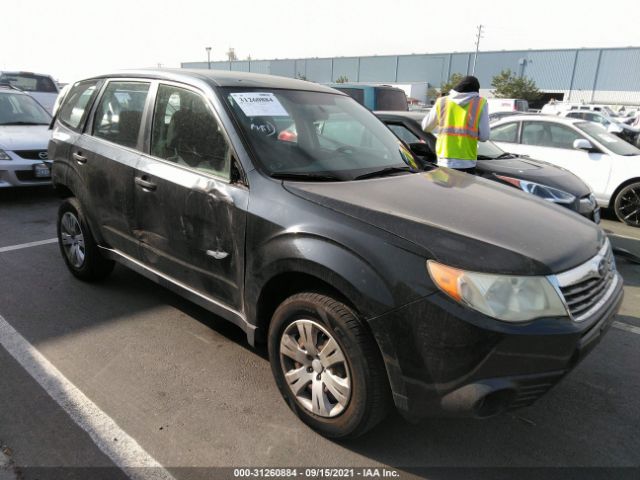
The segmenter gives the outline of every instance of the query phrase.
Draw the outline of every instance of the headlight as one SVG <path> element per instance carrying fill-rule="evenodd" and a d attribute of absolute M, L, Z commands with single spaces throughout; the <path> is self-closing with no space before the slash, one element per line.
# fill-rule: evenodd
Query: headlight
<path fill-rule="evenodd" d="M 0 160 L 11 160 L 11 158 L 4 150 L 0 149 Z"/>
<path fill-rule="evenodd" d="M 515 178 L 496 174 L 496 177 L 515 186 L 523 191 L 537 196 L 544 199 L 555 203 L 568 204 L 573 203 L 577 197 L 567 192 L 545 185 Z"/>
<path fill-rule="evenodd" d="M 509 322 L 524 322 L 543 317 L 569 316 L 559 295 L 548 279 L 542 276 L 515 276 L 488 274 L 464 271 L 430 260 L 426 262 L 428 271 L 435 284 L 445 293 L 458 302 L 468 306 L 490 317 Z"/>

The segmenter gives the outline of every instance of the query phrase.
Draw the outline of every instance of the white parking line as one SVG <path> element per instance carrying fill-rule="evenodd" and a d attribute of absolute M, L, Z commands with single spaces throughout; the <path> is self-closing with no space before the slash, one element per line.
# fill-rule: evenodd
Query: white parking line
<path fill-rule="evenodd" d="M 618 321 L 614 321 L 612 325 L 612 326 L 622 330 L 626 331 L 640 335 L 640 327 L 635 326 L 627 323 Z"/>
<path fill-rule="evenodd" d="M 57 242 L 57 238 L 51 238 L 49 239 L 37 241 L 21 244 L 10 246 L 4 247 L 0 247 L 0 253 L 16 250 L 42 245 L 49 244 Z"/>
<path fill-rule="evenodd" d="M 133 480 L 176 480 L 173 476 L 157 461 L 146 452 L 137 442 L 118 426 L 115 422 L 76 387 L 32 345 L 19 334 L 4 318 L 0 315 L 0 343 L 16 360 L 44 389 L 65 411 L 75 423 L 88 433 L 97 447 Z"/>

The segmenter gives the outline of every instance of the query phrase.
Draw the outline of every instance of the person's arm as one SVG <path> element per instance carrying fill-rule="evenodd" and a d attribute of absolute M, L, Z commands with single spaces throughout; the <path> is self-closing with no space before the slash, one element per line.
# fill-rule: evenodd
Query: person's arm
<path fill-rule="evenodd" d="M 488 109 L 488 103 L 486 103 L 482 109 L 479 123 L 478 140 L 482 142 L 489 140 L 490 136 L 490 129 Z"/>
<path fill-rule="evenodd" d="M 427 132 L 431 132 L 436 128 L 437 124 L 437 108 L 436 110 L 437 101 L 427 115 L 423 119 L 421 125 L 423 131 Z"/>

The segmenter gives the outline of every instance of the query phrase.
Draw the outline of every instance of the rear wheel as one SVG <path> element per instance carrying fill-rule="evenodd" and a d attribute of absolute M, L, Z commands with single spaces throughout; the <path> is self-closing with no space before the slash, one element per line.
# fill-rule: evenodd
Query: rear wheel
<path fill-rule="evenodd" d="M 617 194 L 614 204 L 614 210 L 618 219 L 622 222 L 635 227 L 640 227 L 640 181 L 626 186 Z"/>
<path fill-rule="evenodd" d="M 330 297 L 315 293 L 301 293 L 288 298 L 276 309 L 269 330 L 269 355 L 273 373 L 280 391 L 292 410 L 307 424 L 325 436 L 334 438 L 355 437 L 375 426 L 386 414 L 389 402 L 389 394 L 385 368 L 374 340 L 354 312 L 344 304 Z"/>
<path fill-rule="evenodd" d="M 100 280 L 108 276 L 114 268 L 114 262 L 102 256 L 84 217 L 79 203 L 76 198 L 68 198 L 61 205 L 58 212 L 57 230 L 59 247 L 66 264 L 73 275 L 85 281 L 93 281 Z"/>

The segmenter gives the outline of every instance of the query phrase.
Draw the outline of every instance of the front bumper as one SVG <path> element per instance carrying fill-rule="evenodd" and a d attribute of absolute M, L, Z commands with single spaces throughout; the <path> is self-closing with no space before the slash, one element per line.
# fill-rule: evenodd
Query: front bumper
<path fill-rule="evenodd" d="M 458 304 L 439 292 L 370 321 L 370 325 L 383 354 L 396 406 L 409 419 L 447 415 L 469 415 L 477 417 L 487 417 L 509 409 L 530 405 L 547 391 L 582 360 L 597 344 L 610 326 L 622 302 L 623 293 L 621 280 L 604 306 L 592 317 L 581 322 L 574 322 L 567 318 L 540 319 L 520 325 L 497 321 Z"/>
<path fill-rule="evenodd" d="M 51 163 L 45 160 L 36 160 L 24 159 L 10 152 L 6 152 L 12 157 L 12 160 L 0 160 L 0 188 L 23 186 L 47 185 L 51 184 L 51 177 L 43 178 L 36 177 L 34 171 L 34 165 Z"/>

